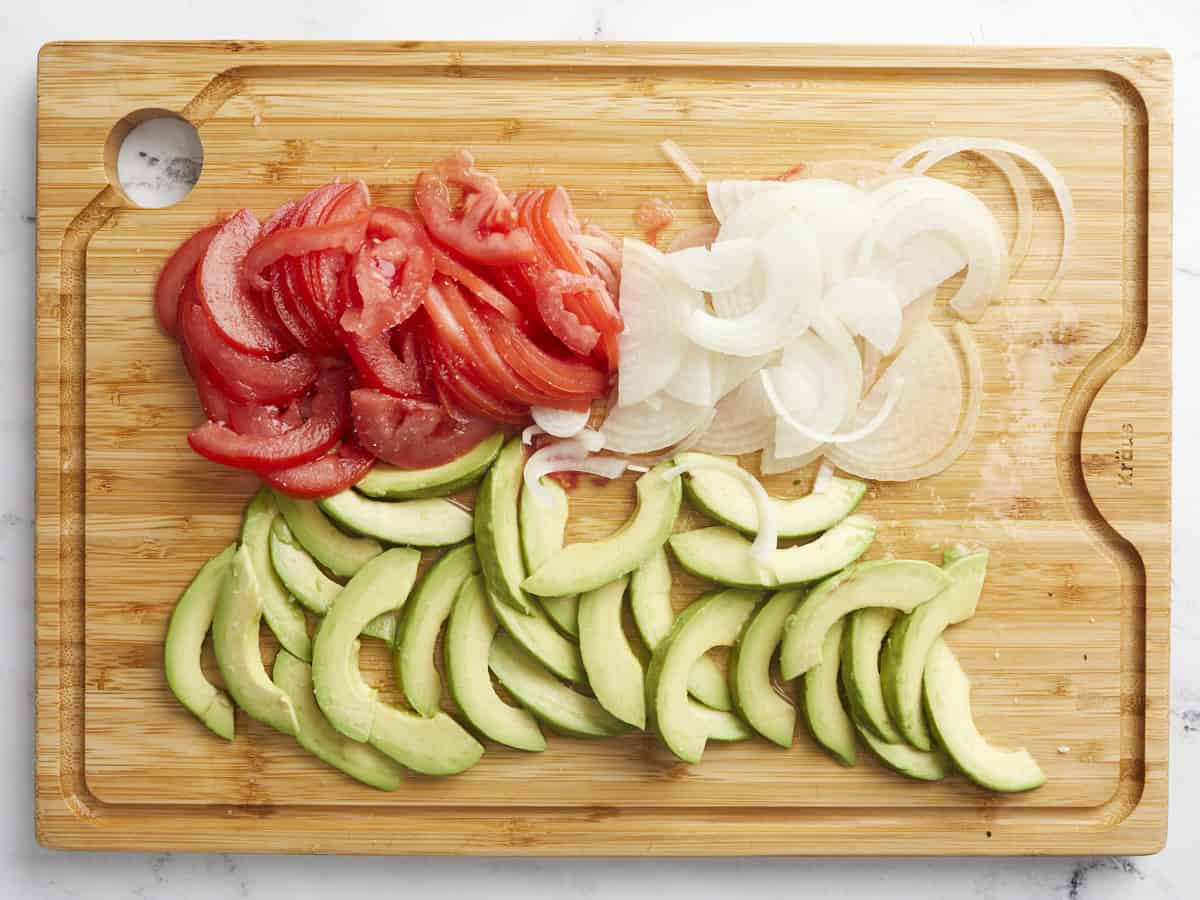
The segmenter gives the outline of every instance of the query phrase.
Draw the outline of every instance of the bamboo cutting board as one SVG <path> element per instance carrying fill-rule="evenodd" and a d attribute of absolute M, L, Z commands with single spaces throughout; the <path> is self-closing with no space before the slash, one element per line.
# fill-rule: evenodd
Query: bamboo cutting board
<path fill-rule="evenodd" d="M 48 847 L 379 853 L 631 854 L 1144 853 L 1162 847 L 1166 830 L 1169 573 L 1171 94 L 1169 58 L 1157 51 L 763 46 L 233 43 L 57 44 L 43 48 L 39 64 L 37 422 L 37 835 Z M 993 551 L 980 614 L 949 637 L 972 677 L 980 725 L 1000 743 L 1027 745 L 1050 776 L 1045 788 L 1018 797 L 986 795 L 957 777 L 929 786 L 888 774 L 862 751 L 856 768 L 842 769 L 801 734 L 790 752 L 756 741 L 709 748 L 701 765 L 682 765 L 647 735 L 592 742 L 555 737 L 541 756 L 490 747 L 479 767 L 454 779 L 411 778 L 393 795 L 362 787 L 324 767 L 289 740 L 239 715 L 235 743 L 213 738 L 172 701 L 161 670 L 161 644 L 172 603 L 203 560 L 232 539 L 254 481 L 194 457 L 183 438 L 200 416 L 174 346 L 155 330 L 151 286 L 170 249 L 217 214 L 248 205 L 261 214 L 335 176 L 365 178 L 380 201 L 406 205 L 417 169 L 464 145 L 507 186 L 565 184 L 582 215 L 617 233 L 633 232 L 632 209 L 652 195 L 669 198 L 683 226 L 707 220 L 703 189 L 685 184 L 657 148 L 673 137 L 710 177 L 770 177 L 801 161 L 879 160 L 924 137 L 961 134 L 1010 138 L 1039 148 L 1063 171 L 1075 194 L 1079 228 L 1068 278 L 1052 303 L 1037 298 L 1056 261 L 1061 228 L 1051 193 L 1038 182 L 1033 252 L 976 330 L 987 377 L 981 428 L 968 451 L 947 473 L 919 483 L 873 486 L 862 508 L 882 521 L 872 552 L 940 560 L 939 543 L 976 539 Z M 138 210 L 107 180 L 106 141 L 149 109 L 175 110 L 198 125 L 205 152 L 202 180 L 185 201 L 167 210 Z M 577 538 L 609 531 L 630 509 L 629 480 L 577 494 L 571 530 Z M 946 167 L 947 176 L 978 191 L 1011 228 L 1014 207 L 1000 176 L 969 161 Z M 800 494 L 812 473 L 770 480 L 774 493 Z M 387 657 L 366 647 L 365 670 L 387 681 Z M 680 578 L 678 604 L 695 597 L 702 585 Z"/>

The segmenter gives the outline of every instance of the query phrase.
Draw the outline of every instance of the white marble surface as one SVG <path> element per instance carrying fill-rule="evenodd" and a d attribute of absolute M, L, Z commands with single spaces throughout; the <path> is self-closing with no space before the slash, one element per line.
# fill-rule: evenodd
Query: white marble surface
<path fill-rule="evenodd" d="M 0 284 L 7 286 L 0 312 L 0 511 L 0 579 L 7 607 L 0 639 L 0 770 L 9 773 L 0 806 L 0 897 L 172 898 L 241 896 L 259 900 L 311 896 L 320 889 L 364 895 L 530 897 L 654 896 L 660 899 L 768 892 L 772 896 L 840 895 L 850 900 L 881 896 L 999 900 L 1195 897 L 1200 887 L 1200 618 L 1195 599 L 1200 583 L 1200 521 L 1194 513 L 1200 505 L 1200 401 L 1188 388 L 1200 382 L 1200 358 L 1185 347 L 1200 331 L 1200 9 L 1192 0 L 1146 0 L 1098 3 L 1093 0 L 961 0 L 827 4 L 758 0 L 724 3 L 605 0 L 511 4 L 465 0 L 448 5 L 364 0 L 207 1 L 193 4 L 138 0 L 102 4 L 85 0 L 61 0 L 48 4 L 11 2 L 0 13 L 0 103 L 9 123 L 0 142 Z M 439 39 L 784 40 L 788 41 L 1149 45 L 1169 48 L 1176 63 L 1176 309 L 1175 533 L 1170 834 L 1165 852 L 1149 858 L 963 860 L 444 860 L 54 853 L 35 845 L 32 826 L 33 667 L 32 662 L 32 425 L 35 69 L 38 46 L 53 39 L 374 38 Z"/>

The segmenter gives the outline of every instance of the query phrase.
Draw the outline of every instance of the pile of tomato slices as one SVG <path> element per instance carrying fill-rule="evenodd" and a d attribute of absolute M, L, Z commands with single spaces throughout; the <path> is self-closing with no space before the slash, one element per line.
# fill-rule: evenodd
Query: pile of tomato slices
<path fill-rule="evenodd" d="M 188 435 L 193 450 L 218 463 L 254 471 L 276 488 L 299 497 L 328 496 L 356 483 L 377 460 L 405 468 L 422 468 L 453 461 L 498 428 L 525 425 L 534 406 L 582 411 L 608 390 L 617 366 L 617 336 L 624 327 L 615 298 L 620 246 L 602 231 L 581 228 L 562 187 L 505 195 L 495 178 L 477 169 L 469 153 L 461 151 L 418 176 L 415 192 L 416 213 L 374 204 L 362 181 L 327 184 L 277 209 L 262 223 L 246 208 L 196 233 L 178 248 L 161 271 L 154 299 L 161 328 L 176 339 L 208 420 Z"/>

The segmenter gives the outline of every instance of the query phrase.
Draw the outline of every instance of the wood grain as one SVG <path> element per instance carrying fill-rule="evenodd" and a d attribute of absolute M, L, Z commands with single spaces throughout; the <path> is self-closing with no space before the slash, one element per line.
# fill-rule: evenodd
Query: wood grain
<path fill-rule="evenodd" d="M 37 471 L 37 826 L 40 840 L 52 847 L 384 853 L 650 854 L 885 853 L 1134 853 L 1155 851 L 1165 840 L 1169 605 L 1171 126 L 1169 59 L 1159 51 L 761 46 L 331 44 L 49 44 L 39 64 Z M 853 771 L 832 763 L 802 733 L 790 752 L 757 742 L 709 748 L 700 766 L 681 765 L 646 735 L 598 743 L 553 737 L 545 754 L 532 756 L 491 746 L 479 767 L 454 779 L 412 778 L 394 795 L 368 790 L 326 769 L 289 740 L 239 716 L 233 745 L 212 738 L 172 701 L 161 672 L 161 642 L 173 600 L 203 560 L 233 537 L 253 481 L 192 456 L 183 437 L 200 415 L 174 347 L 156 331 L 148 299 L 159 266 L 178 241 L 219 214 L 246 205 L 261 214 L 335 175 L 364 177 L 382 201 L 406 205 L 417 168 L 464 144 L 507 185 L 565 184 L 581 215 L 621 234 L 634 230 L 630 212 L 649 195 L 669 198 L 681 227 L 707 220 L 703 189 L 687 186 L 659 154 L 658 141 L 672 136 L 710 177 L 772 176 L 803 160 L 881 159 L 924 137 L 960 133 L 1011 138 L 1039 147 L 1063 170 L 1077 198 L 1079 233 L 1068 277 L 1052 304 L 1037 297 L 1056 261 L 1060 228 L 1051 193 L 1037 184 L 1034 250 L 977 329 L 988 379 L 981 430 L 962 460 L 941 476 L 914 484 L 873 486 L 863 507 L 883 522 L 873 551 L 938 560 L 937 545 L 960 539 L 987 543 L 994 559 L 978 616 L 951 634 L 975 685 L 974 704 L 984 730 L 1002 742 L 1027 745 L 1050 775 L 1047 787 L 1025 796 L 991 797 L 955 778 L 937 786 L 908 783 L 866 759 Z M 137 210 L 105 181 L 104 141 L 119 120 L 145 107 L 174 109 L 198 125 L 206 153 L 201 183 L 185 201 L 167 210 Z M 630 507 L 629 481 L 573 494 L 572 537 L 611 530 Z M 968 161 L 944 167 L 947 176 L 980 192 L 1011 228 L 1013 204 L 998 174 Z M 768 480 L 773 493 L 806 490 L 811 473 Z M 367 652 L 364 667 L 372 679 L 387 680 L 385 655 Z M 675 601 L 686 604 L 703 586 L 681 576 Z"/>

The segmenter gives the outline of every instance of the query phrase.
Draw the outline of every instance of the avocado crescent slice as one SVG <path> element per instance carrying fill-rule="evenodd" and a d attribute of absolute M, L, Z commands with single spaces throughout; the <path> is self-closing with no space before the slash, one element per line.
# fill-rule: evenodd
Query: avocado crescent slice
<path fill-rule="evenodd" d="M 688 697 L 688 677 L 697 660 L 711 648 L 735 643 L 745 623 L 749 620 L 762 597 L 761 593 L 741 590 L 725 590 L 704 595 L 686 609 L 676 620 L 669 635 L 655 649 L 646 678 L 647 709 L 655 729 L 672 753 L 686 762 L 694 763 L 700 760 L 709 736 L 708 726 Z"/>
<path fill-rule="evenodd" d="M 843 637 L 841 677 L 852 717 L 858 726 L 871 732 L 882 741 L 889 744 L 899 743 L 904 740 L 892 722 L 884 698 L 880 675 L 880 649 L 889 630 L 899 615 L 899 610 L 883 607 L 871 607 L 854 611 L 847 616 Z"/>
<path fill-rule="evenodd" d="M 521 585 L 526 573 L 519 532 L 519 499 L 523 483 L 525 449 L 517 436 L 505 446 L 483 479 L 476 498 L 474 520 L 476 546 L 490 595 L 521 613 L 532 614 L 533 606 Z"/>
<path fill-rule="evenodd" d="M 612 716 L 594 699 L 575 691 L 557 679 L 523 648 L 504 633 L 497 633 L 493 639 L 489 654 L 489 667 L 503 686 L 536 717 L 559 732 L 578 737 L 607 737 L 622 734 L 630 730 L 629 726 Z"/>
<path fill-rule="evenodd" d="M 388 550 L 366 563 L 344 588 L 321 623 L 314 642 L 313 673 L 317 703 L 334 728 L 351 740 L 365 741 L 409 769 L 429 775 L 455 774 L 473 766 L 483 754 L 483 747 L 453 719 L 443 712 L 429 718 L 393 707 L 378 699 L 377 692 L 366 682 L 357 666 L 357 637 L 367 623 L 379 615 L 403 606 L 415 581 L 421 553 L 408 547 Z"/>
<path fill-rule="evenodd" d="M 669 633 L 675 620 L 675 612 L 671 601 L 672 577 L 666 551 L 661 547 L 630 575 L 630 604 L 637 630 L 651 654 Z M 715 710 L 728 711 L 733 710 L 733 702 L 725 676 L 715 661 L 710 656 L 702 656 L 696 663 L 689 675 L 689 691 L 693 697 Z M 740 722 L 735 715 L 732 720 Z"/>
<path fill-rule="evenodd" d="M 279 516 L 279 510 L 272 492 L 264 487 L 257 492 L 245 509 L 241 534 L 241 544 L 247 548 L 249 557 L 254 568 L 262 603 L 262 614 L 268 626 L 285 649 L 306 661 L 311 660 L 311 641 L 306 618 L 301 608 L 288 593 L 275 572 L 270 557 L 270 534 L 273 521 Z"/>
<path fill-rule="evenodd" d="M 325 575 L 309 554 L 295 539 L 282 516 L 275 518 L 271 528 L 270 543 L 271 562 L 277 576 L 292 596 L 311 612 L 320 616 L 324 615 L 342 589 L 342 585 Z M 396 613 L 387 613 L 374 620 L 364 629 L 363 634 L 380 639 L 390 644 L 394 641 L 397 625 Z"/>
<path fill-rule="evenodd" d="M 290 698 L 296 711 L 299 727 L 295 738 L 303 748 L 323 761 L 358 781 L 385 791 L 391 791 L 399 788 L 404 776 L 403 769 L 395 762 L 369 745 L 348 739 L 337 732 L 329 723 L 316 703 L 310 666 L 282 649 L 275 658 L 272 675 L 274 683 Z"/>
<path fill-rule="evenodd" d="M 314 501 L 296 499 L 277 491 L 275 500 L 291 532 L 300 545 L 311 554 L 314 559 L 338 577 L 351 577 L 369 560 L 380 554 L 383 548 L 378 542 L 368 538 L 354 537 L 341 531 L 328 520 Z"/>
<path fill-rule="evenodd" d="M 351 489 L 317 501 L 321 510 L 340 525 L 356 533 L 388 544 L 423 547 L 437 547 L 454 545 L 470 538 L 474 527 L 471 513 L 454 502 L 440 497 L 399 501 L 381 501 L 368 498 Z"/>
<path fill-rule="evenodd" d="M 788 539 L 808 536 L 826 531 L 851 514 L 866 492 L 866 483 L 834 476 L 825 490 L 792 500 L 771 497 L 779 539 Z M 757 535 L 758 517 L 753 498 L 737 478 L 714 467 L 692 469 L 685 476 L 684 486 L 689 501 L 703 514 L 748 535 Z M 720 460 L 736 466 L 735 460 L 698 453 L 682 453 L 674 459 L 677 464 L 686 465 L 700 459 Z"/>
<path fill-rule="evenodd" d="M 795 730 L 796 712 L 794 705 L 775 688 L 770 673 L 770 664 L 781 642 L 786 621 L 803 597 L 803 591 L 785 590 L 774 594 L 756 613 L 743 630 L 734 648 L 730 663 L 732 693 L 737 709 L 753 728 L 769 740 L 785 748 L 791 747 Z"/>
<path fill-rule="evenodd" d="M 511 706 L 501 699 L 492 684 L 488 661 L 491 647 L 499 625 L 489 604 L 483 579 L 479 574 L 471 574 L 462 581 L 450 614 L 444 646 L 447 678 L 454 701 L 472 726 L 491 739 L 516 749 L 537 752 L 545 750 L 546 742 L 535 718 L 525 709 Z"/>
<path fill-rule="evenodd" d="M 228 569 L 237 545 L 231 544 L 204 564 L 180 597 L 172 613 L 164 645 L 164 663 L 166 678 L 171 691 L 182 705 L 214 733 L 228 740 L 234 739 L 234 706 L 228 695 L 210 683 L 202 670 L 200 661 L 203 643 L 211 627 Z"/>
<path fill-rule="evenodd" d="M 852 767 L 856 764 L 855 727 L 844 707 L 839 692 L 839 676 L 840 652 L 844 620 L 838 619 L 826 633 L 820 661 L 805 673 L 799 687 L 800 705 L 807 725 L 815 740 L 845 766 Z"/>
<path fill-rule="evenodd" d="M 249 549 L 243 544 L 233 555 L 215 611 L 212 628 L 214 651 L 226 689 L 240 708 L 253 718 L 288 735 L 295 735 L 298 729 L 298 720 L 291 700 L 271 681 L 264 666 L 259 645 L 259 633 L 263 610 L 263 601 Z"/>
<path fill-rule="evenodd" d="M 950 551 L 943 569 L 950 579 L 949 587 L 928 603 L 922 605 L 900 620 L 890 634 L 884 648 L 881 663 L 884 698 L 899 731 L 907 741 L 922 750 L 930 750 L 932 745 L 922 705 L 922 680 L 929 649 L 949 625 L 964 621 L 974 615 L 985 579 L 988 557 L 987 551 L 955 555 Z"/>
<path fill-rule="evenodd" d="M 916 560 L 875 560 L 856 564 L 825 580 L 815 587 L 787 621 L 781 651 L 781 671 L 784 678 L 791 681 L 821 661 L 826 634 L 836 621 L 855 610 L 872 606 L 893 608 L 908 612 L 940 593 L 950 581 L 941 569 L 927 562 Z"/>
<path fill-rule="evenodd" d="M 437 640 L 462 585 L 471 576 L 479 571 L 479 563 L 473 544 L 465 544 L 447 551 L 422 577 L 406 607 L 397 638 L 394 656 L 394 666 L 396 677 L 410 706 L 418 713 L 427 718 L 435 716 L 440 710 L 442 683 L 435 661 Z"/>
<path fill-rule="evenodd" d="M 545 492 L 543 498 L 536 497 L 529 490 L 521 489 L 519 520 L 520 536 L 526 571 L 534 571 L 562 550 L 569 513 L 567 492 L 553 479 L 544 476 L 540 483 Z M 578 637 L 578 594 L 540 598 L 541 606 L 558 627 L 573 637 Z"/>
<path fill-rule="evenodd" d="M 415 499 L 448 495 L 472 485 L 481 479 L 500 451 L 505 439 L 503 433 L 497 432 L 482 441 L 462 456 L 444 464 L 423 469 L 403 469 L 378 463 L 353 488 L 373 498 L 388 500 Z"/>
<path fill-rule="evenodd" d="M 905 776 L 921 781 L 941 781 L 953 771 L 953 764 L 948 756 L 938 748 L 928 751 L 921 750 L 902 742 L 896 743 L 889 743 L 882 740 L 868 729 L 856 722 L 856 727 L 861 738 L 884 765 Z"/>
<path fill-rule="evenodd" d="M 495 615 L 506 633 L 543 665 L 561 678 L 578 683 L 586 683 L 587 678 L 579 648 L 560 633 L 540 606 L 535 603 L 525 615 L 500 599 L 491 591 L 489 582 L 488 597 Z"/>
<path fill-rule="evenodd" d="M 663 478 L 672 467 L 668 461 L 654 467 L 636 480 L 637 506 L 633 514 L 616 532 L 599 540 L 568 545 L 523 581 L 523 589 L 538 596 L 556 596 L 593 590 L 634 570 L 649 558 L 669 537 L 677 518 L 682 496 L 681 478 Z"/>
<path fill-rule="evenodd" d="M 794 586 L 821 579 L 854 562 L 867 550 L 874 538 L 876 527 L 874 520 L 866 516 L 856 515 L 847 518 L 812 542 L 776 550 L 766 564 L 759 564 L 751 554 L 751 542 L 737 531 L 726 526 L 709 527 L 670 536 L 670 546 L 680 564 L 695 575 L 724 585 L 754 589 Z"/>
<path fill-rule="evenodd" d="M 924 697 L 929 724 L 939 746 L 943 748 L 960 770 L 981 787 L 999 792 L 1018 792 L 1034 789 L 1045 783 L 1047 777 L 1026 749 L 1002 750 L 992 746 L 980 733 L 973 719 L 970 700 L 970 682 L 955 655 L 939 636 L 931 647 L 924 669 Z"/>
<path fill-rule="evenodd" d="M 629 579 L 623 576 L 609 584 L 580 595 L 579 607 L 580 650 L 588 682 L 599 703 L 615 717 L 639 729 L 645 727 L 645 675 L 643 667 L 625 635 L 622 624 L 623 602 Z"/>

